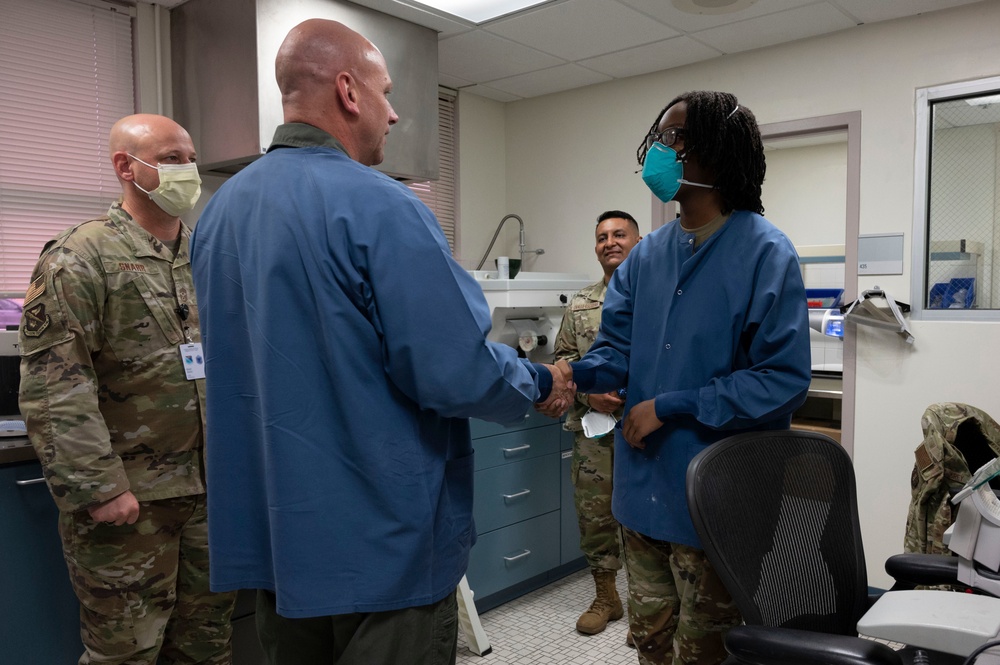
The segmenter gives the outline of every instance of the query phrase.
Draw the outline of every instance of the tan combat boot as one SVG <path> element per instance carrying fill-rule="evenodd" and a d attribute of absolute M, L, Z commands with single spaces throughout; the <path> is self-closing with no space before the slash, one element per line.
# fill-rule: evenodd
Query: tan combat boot
<path fill-rule="evenodd" d="M 616 588 L 614 571 L 592 569 L 596 587 L 596 598 L 588 609 L 579 618 L 576 625 L 578 631 L 585 634 L 598 634 L 606 628 L 608 622 L 620 619 L 624 616 L 624 610 Z"/>

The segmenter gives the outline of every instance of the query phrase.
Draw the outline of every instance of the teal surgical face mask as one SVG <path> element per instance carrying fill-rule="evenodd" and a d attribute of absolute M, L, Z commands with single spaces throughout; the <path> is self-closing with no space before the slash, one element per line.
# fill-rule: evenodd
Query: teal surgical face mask
<path fill-rule="evenodd" d="M 642 179 L 652 192 L 663 202 L 668 202 L 672 200 L 682 184 L 711 189 L 713 185 L 691 182 L 683 178 L 683 165 L 674 149 L 657 142 L 650 147 L 645 156 L 642 173 Z"/>
<path fill-rule="evenodd" d="M 135 160 L 149 167 L 157 170 L 159 177 L 159 186 L 150 192 L 144 189 L 133 180 L 135 187 L 148 195 L 150 199 L 169 215 L 177 217 L 191 210 L 195 205 L 200 197 L 202 182 L 195 163 L 179 164 L 161 164 L 154 166 L 130 154 L 126 153 Z"/>

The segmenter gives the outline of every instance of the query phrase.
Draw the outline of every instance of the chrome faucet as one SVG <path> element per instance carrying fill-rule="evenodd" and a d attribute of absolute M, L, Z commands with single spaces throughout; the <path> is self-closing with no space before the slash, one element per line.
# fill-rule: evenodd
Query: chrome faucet
<path fill-rule="evenodd" d="M 519 258 L 523 269 L 524 260 L 525 253 L 533 253 L 537 255 L 544 254 L 545 250 L 543 249 L 525 250 L 525 238 L 524 223 L 520 216 L 513 214 L 508 214 L 503 217 L 498 225 L 486 251 L 475 270 L 481 269 L 494 245 L 501 229 L 506 221 L 511 218 L 516 219 L 519 225 Z"/>

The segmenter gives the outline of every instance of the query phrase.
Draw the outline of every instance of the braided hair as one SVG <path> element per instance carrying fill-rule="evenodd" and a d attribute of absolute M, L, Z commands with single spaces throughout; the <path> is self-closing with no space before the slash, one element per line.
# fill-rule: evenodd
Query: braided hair
<path fill-rule="evenodd" d="M 766 168 L 763 144 L 755 117 L 749 109 L 739 104 L 737 98 L 729 93 L 709 91 L 694 91 L 679 95 L 663 109 L 651 127 L 651 131 L 655 131 L 667 109 L 680 102 L 686 102 L 685 151 L 696 153 L 698 163 L 716 175 L 716 188 L 722 196 L 722 213 L 728 213 L 734 210 L 749 210 L 760 214 L 764 211 L 761 194 Z"/>

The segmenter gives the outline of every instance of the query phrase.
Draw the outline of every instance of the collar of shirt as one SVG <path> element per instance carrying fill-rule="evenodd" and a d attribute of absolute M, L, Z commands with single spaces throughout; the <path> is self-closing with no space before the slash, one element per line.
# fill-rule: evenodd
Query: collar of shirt
<path fill-rule="evenodd" d="M 176 262 L 180 265 L 188 261 L 188 241 L 190 234 L 190 230 L 182 221 L 180 235 L 176 242 L 166 243 L 158 240 L 139 225 L 128 212 L 124 210 L 119 202 L 115 202 L 110 207 L 107 216 L 111 221 L 119 227 L 132 246 L 136 257 L 144 257 L 151 256 L 172 262 Z"/>
<path fill-rule="evenodd" d="M 694 236 L 694 246 L 698 247 L 723 226 L 730 217 L 731 214 L 721 214 L 708 223 L 694 229 L 688 229 L 681 225 L 681 229 L 684 233 L 689 234 Z"/>
<path fill-rule="evenodd" d="M 330 134 L 314 126 L 303 123 L 287 123 L 280 125 L 276 130 L 272 142 L 267 151 L 270 152 L 276 148 L 287 147 L 299 148 L 306 147 L 326 147 L 335 149 L 347 154 L 346 150 L 340 141 Z"/>

